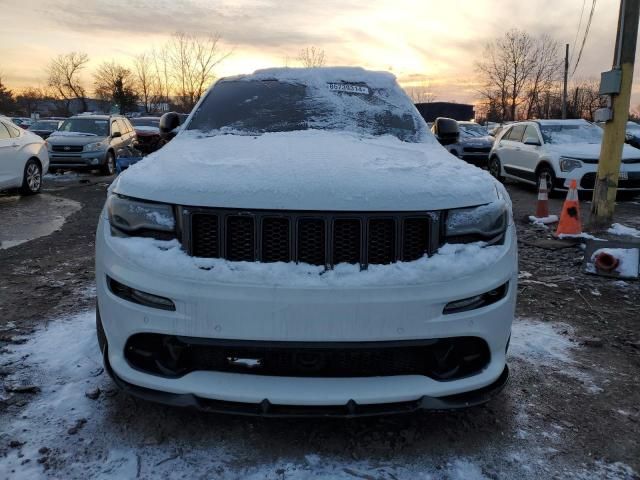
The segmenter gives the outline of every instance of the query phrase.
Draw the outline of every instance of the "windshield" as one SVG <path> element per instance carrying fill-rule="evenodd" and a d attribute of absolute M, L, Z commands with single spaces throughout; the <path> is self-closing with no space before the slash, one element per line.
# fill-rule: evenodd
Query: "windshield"
<path fill-rule="evenodd" d="M 56 130 L 58 126 L 59 122 L 57 121 L 38 121 L 31 125 L 29 129 L 32 130 Z"/>
<path fill-rule="evenodd" d="M 463 136 L 474 137 L 480 137 L 489 135 L 488 130 L 484 127 L 478 124 L 474 124 L 468 123 L 470 124 L 459 124 L 459 128 L 460 132 Z"/>
<path fill-rule="evenodd" d="M 158 127 L 159 129 L 159 124 L 160 120 L 159 118 L 135 118 L 130 120 L 134 127 L 135 126 L 143 126 Z"/>
<path fill-rule="evenodd" d="M 602 129 L 592 124 L 584 123 L 586 124 L 541 125 L 540 129 L 545 143 L 554 144 L 561 144 L 584 143 L 597 144 L 601 143 L 602 137 Z"/>
<path fill-rule="evenodd" d="M 58 131 L 65 132 L 81 133 L 83 134 L 101 136 L 109 136 L 109 121 L 106 119 L 72 118 L 64 121 Z"/>
<path fill-rule="evenodd" d="M 635 132 L 636 132 L 640 131 L 640 124 L 638 124 L 634 122 L 629 121 L 626 126 L 626 130 L 631 130 Z"/>
<path fill-rule="evenodd" d="M 206 132 L 218 131 L 222 133 L 253 135 L 271 132 L 281 132 L 312 129 L 350 131 L 372 136 L 393 135 L 404 141 L 418 142 L 426 129 L 410 101 L 400 90 L 374 89 L 363 84 L 345 83 L 327 83 L 324 88 L 297 83 L 274 80 L 220 81 L 209 93 L 194 115 L 186 129 Z"/>

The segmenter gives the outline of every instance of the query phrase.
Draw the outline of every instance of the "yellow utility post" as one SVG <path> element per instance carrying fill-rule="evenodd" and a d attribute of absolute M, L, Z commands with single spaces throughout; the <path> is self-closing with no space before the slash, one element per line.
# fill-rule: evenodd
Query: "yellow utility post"
<path fill-rule="evenodd" d="M 611 92 L 611 98 L 612 118 L 605 123 L 597 176 L 588 228 L 593 231 L 601 231 L 606 229 L 611 225 L 614 213 L 619 174 L 628 118 L 637 39 L 640 8 L 640 0 L 621 0 L 613 70 L 604 74 L 601 86 L 601 93 L 610 93 L 603 90 L 605 79 L 612 80 L 612 84 L 618 84 Z"/>

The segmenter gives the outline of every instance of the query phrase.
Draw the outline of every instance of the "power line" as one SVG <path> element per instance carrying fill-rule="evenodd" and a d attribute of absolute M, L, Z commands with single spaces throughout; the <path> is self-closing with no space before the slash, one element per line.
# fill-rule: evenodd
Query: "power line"
<path fill-rule="evenodd" d="M 579 35 L 582 22 L 586 3 L 586 0 L 583 0 L 583 4 L 581 10 L 579 22 L 575 37 L 574 36 L 574 41 L 571 50 L 571 54 L 570 61 L 572 61 L 578 36 Z"/>
<path fill-rule="evenodd" d="M 584 35 L 579 53 L 571 76 L 573 76 L 579 64 L 588 36 L 596 5 L 597 0 L 593 0 L 592 3 L 591 9 L 588 20 L 586 26 Z"/>

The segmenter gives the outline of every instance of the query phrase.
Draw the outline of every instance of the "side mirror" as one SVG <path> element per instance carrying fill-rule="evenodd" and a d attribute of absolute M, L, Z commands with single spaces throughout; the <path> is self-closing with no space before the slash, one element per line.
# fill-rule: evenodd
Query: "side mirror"
<path fill-rule="evenodd" d="M 435 120 L 433 128 L 433 132 L 441 145 L 449 145 L 458 142 L 460 134 L 457 121 L 449 118 L 440 117 Z"/>
<path fill-rule="evenodd" d="M 535 146 L 539 146 L 541 145 L 539 141 L 538 140 L 529 138 L 530 139 L 526 139 L 523 143 L 526 145 Z"/>
<path fill-rule="evenodd" d="M 117 138 L 122 136 L 121 132 L 117 131 L 115 132 L 113 132 L 111 136 L 113 138 Z"/>
<path fill-rule="evenodd" d="M 180 116 L 175 112 L 168 112 L 161 116 L 159 124 L 160 134 L 163 139 L 171 139 L 176 134 L 172 131 L 180 126 Z"/>

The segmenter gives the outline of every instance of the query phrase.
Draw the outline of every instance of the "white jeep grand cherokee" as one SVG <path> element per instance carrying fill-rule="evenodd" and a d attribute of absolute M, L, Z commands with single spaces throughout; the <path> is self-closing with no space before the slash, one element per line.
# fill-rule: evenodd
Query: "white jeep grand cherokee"
<path fill-rule="evenodd" d="M 127 170 L 113 183 L 97 231 L 98 336 L 107 370 L 120 387 L 135 395 L 155 401 L 210 410 L 263 415 L 366 415 L 434 408 L 456 408 L 485 402 L 505 385 L 508 375 L 505 361 L 516 299 L 517 249 L 509 199 L 503 187 L 487 173 L 451 156 L 432 136 L 422 118 L 391 75 L 354 68 L 272 69 L 218 81 L 204 96 L 172 142 Z M 165 129 L 174 128 L 175 118 L 169 113 L 163 121 Z"/>

